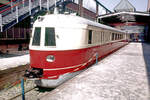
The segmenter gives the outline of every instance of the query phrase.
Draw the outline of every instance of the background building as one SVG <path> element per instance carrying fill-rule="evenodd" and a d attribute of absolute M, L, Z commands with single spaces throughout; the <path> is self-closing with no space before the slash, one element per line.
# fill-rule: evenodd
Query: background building
<path fill-rule="evenodd" d="M 103 23 L 117 28 L 125 31 L 129 34 L 131 34 L 131 39 L 134 41 L 150 41 L 150 33 L 149 26 L 150 28 L 149 22 L 150 24 L 150 16 L 148 12 L 140 12 L 136 11 L 135 7 L 134 6 L 130 4 L 128 0 L 121 0 L 121 1 L 114 9 L 115 12 L 113 13 L 102 15 L 99 16 L 98 21 L 101 23 Z"/>

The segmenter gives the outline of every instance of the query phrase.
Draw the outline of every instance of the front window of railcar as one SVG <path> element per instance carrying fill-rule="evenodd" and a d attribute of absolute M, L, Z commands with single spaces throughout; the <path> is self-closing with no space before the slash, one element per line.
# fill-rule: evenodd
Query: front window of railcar
<path fill-rule="evenodd" d="M 32 44 L 34 46 L 40 46 L 41 33 L 41 27 L 35 27 L 33 39 Z"/>
<path fill-rule="evenodd" d="M 46 27 L 45 30 L 45 46 L 56 46 L 55 33 L 55 29 L 53 28 Z"/>

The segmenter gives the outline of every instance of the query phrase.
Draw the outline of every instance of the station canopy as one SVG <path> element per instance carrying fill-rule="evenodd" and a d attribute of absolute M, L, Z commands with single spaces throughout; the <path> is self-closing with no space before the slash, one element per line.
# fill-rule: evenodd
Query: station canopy
<path fill-rule="evenodd" d="M 137 22 L 146 23 L 150 23 L 150 14 L 145 12 L 116 12 L 118 13 L 114 13 L 102 15 L 98 17 L 98 19 L 100 22 L 109 23 L 107 24 L 112 23 L 116 23 L 131 22 Z"/>

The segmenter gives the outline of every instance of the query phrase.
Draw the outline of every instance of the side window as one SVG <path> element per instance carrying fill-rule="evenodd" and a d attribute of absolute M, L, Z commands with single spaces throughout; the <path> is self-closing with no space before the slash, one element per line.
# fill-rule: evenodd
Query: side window
<path fill-rule="evenodd" d="M 102 31 L 100 34 L 100 41 L 102 44 Z"/>
<path fill-rule="evenodd" d="M 117 34 L 115 32 L 115 40 L 117 40 Z"/>
<path fill-rule="evenodd" d="M 45 28 L 45 46 L 56 46 L 55 35 L 55 29 L 53 28 L 47 28 L 49 27 Z"/>
<path fill-rule="evenodd" d="M 35 27 L 33 39 L 32 44 L 34 46 L 40 46 L 40 42 L 41 34 L 41 27 Z"/>
<path fill-rule="evenodd" d="M 101 32 L 101 43 L 104 43 L 104 32 Z"/>
<path fill-rule="evenodd" d="M 88 44 L 92 44 L 92 30 L 89 30 L 88 37 Z"/>
<path fill-rule="evenodd" d="M 115 35 L 116 34 L 112 33 L 112 42 L 115 38 Z"/>

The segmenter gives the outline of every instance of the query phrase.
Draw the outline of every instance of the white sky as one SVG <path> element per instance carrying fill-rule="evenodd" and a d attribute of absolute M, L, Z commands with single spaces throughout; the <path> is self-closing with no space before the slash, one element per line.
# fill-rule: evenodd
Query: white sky
<path fill-rule="evenodd" d="M 128 0 L 136 9 L 136 11 L 146 11 L 147 9 L 147 4 L 148 0 Z M 114 7 L 122 0 L 97 0 L 101 3 L 107 8 L 112 11 L 113 11 Z"/>
<path fill-rule="evenodd" d="M 128 0 L 136 9 L 136 11 L 140 11 L 143 12 L 147 11 L 147 6 L 148 0 Z M 114 10 L 113 11 L 114 7 L 122 0 L 98 0 L 98 1 L 111 11 L 113 12 Z M 94 12 L 96 12 L 96 5 L 94 0 L 83 0 L 83 6 L 88 9 Z M 98 14 L 105 14 L 105 10 L 104 10 L 100 7 L 98 8 L 102 10 L 98 12 L 100 13 Z M 75 0 L 76 3 L 78 3 L 78 0 Z"/>

